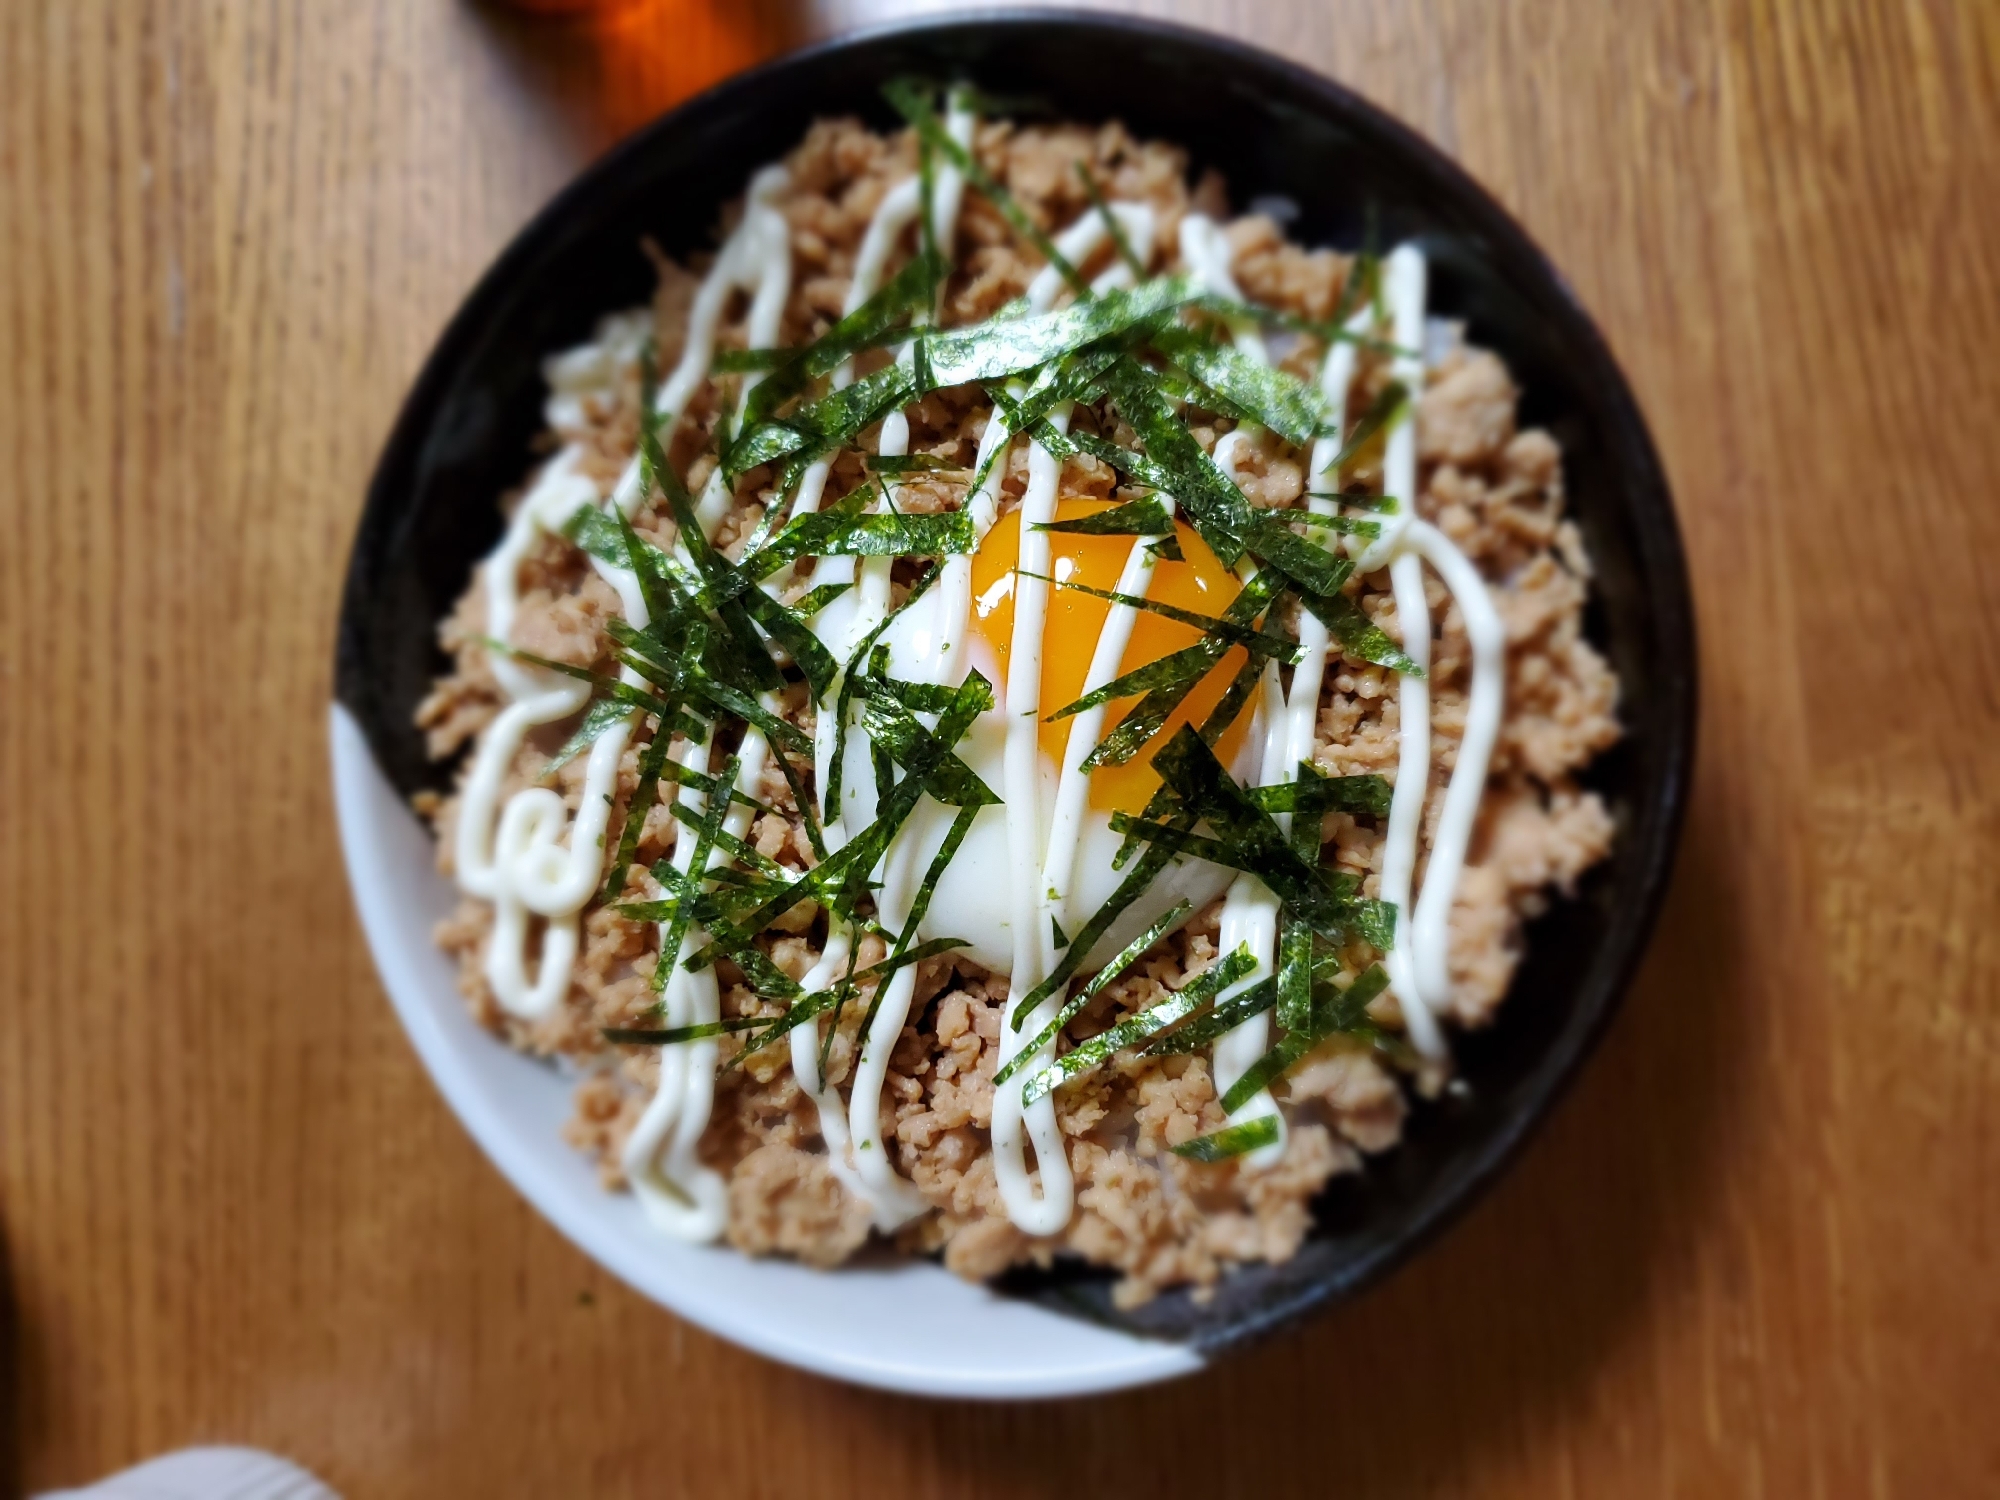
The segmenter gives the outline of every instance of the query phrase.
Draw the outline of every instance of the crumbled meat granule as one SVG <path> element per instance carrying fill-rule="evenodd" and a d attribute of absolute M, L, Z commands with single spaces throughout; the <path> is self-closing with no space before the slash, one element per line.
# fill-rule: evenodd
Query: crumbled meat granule
<path fill-rule="evenodd" d="M 866 1241 L 871 1226 L 868 1207 L 842 1187 L 823 1152 L 813 1153 L 776 1141 L 755 1148 L 735 1164 L 729 1180 L 728 1239 L 734 1246 L 752 1254 L 788 1254 L 812 1264 L 827 1266 L 840 1264 Z"/>

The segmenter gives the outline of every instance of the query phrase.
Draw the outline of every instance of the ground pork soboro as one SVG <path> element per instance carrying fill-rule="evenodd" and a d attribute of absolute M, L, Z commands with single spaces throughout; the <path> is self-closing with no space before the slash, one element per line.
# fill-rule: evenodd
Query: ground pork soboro
<path fill-rule="evenodd" d="M 1322 1186 L 1399 1141 L 1411 1083 L 1384 1053 L 1336 1036 L 1307 1058 L 1280 1091 L 1290 1126 L 1286 1155 L 1271 1169 L 1183 1160 L 1171 1148 L 1223 1123 L 1206 1057 L 1117 1056 L 1056 1092 L 1057 1115 L 1076 1182 L 1076 1211 L 1060 1235 L 1038 1240 L 1015 1229 L 1002 1208 L 988 1140 L 1006 980 L 948 956 L 927 962 L 884 1089 L 887 1148 L 931 1208 L 895 1238 L 971 1277 L 1070 1254 L 1121 1272 L 1117 1296 L 1129 1306 L 1173 1285 L 1211 1286 L 1231 1265 L 1295 1254 Z M 1517 428 L 1518 393 L 1499 358 L 1450 338 L 1429 368 L 1419 402 L 1420 510 L 1488 577 L 1508 636 L 1508 710 L 1451 923 L 1452 1017 L 1466 1026 L 1489 1022 L 1519 959 L 1523 923 L 1609 849 L 1611 817 L 1576 775 L 1616 734 L 1617 681 L 1581 631 L 1589 560 L 1563 505 L 1561 453 L 1548 433 Z M 1212 175 L 1189 187 L 1185 152 L 1106 127 L 989 122 L 975 136 L 978 158 L 1043 229 L 1059 229 L 1089 208 L 1079 162 L 1110 198 L 1147 201 L 1159 215 L 1157 271 L 1177 270 L 1178 223 L 1193 211 L 1225 220 L 1235 278 L 1252 300 L 1317 320 L 1338 308 L 1353 266 L 1346 255 L 1296 246 L 1265 216 L 1228 219 L 1222 182 Z M 620 1186 L 619 1152 L 658 1076 L 653 1052 L 604 1045 L 602 1027 L 634 1023 L 652 1003 L 658 932 L 598 904 L 587 910 L 570 993 L 550 1018 L 525 1024 L 500 1010 L 481 975 L 491 909 L 469 898 L 439 930 L 475 1015 L 516 1048 L 563 1059 L 582 1074 L 568 1138 Z M 728 1177 L 728 1239 L 742 1250 L 833 1266 L 869 1240 L 868 1211 L 832 1170 L 813 1110 L 777 1046 L 722 1071 L 701 1157 Z M 835 119 L 817 123 L 787 159 L 791 182 L 775 202 L 790 228 L 793 265 L 783 342 L 815 339 L 840 317 L 862 235 L 883 195 L 916 168 L 915 142 Z M 698 274 L 651 251 L 660 275 L 653 307 L 605 320 L 596 345 L 550 362 L 552 439 L 583 445 L 585 471 L 607 492 L 637 443 L 640 347 L 650 333 L 663 369 L 679 355 Z M 617 598 L 567 542 L 545 537 L 523 564 L 513 644 L 559 661 L 608 670 Z M 1326 674 L 1313 757 L 1328 773 L 1396 775 L 1399 731 L 1394 675 L 1355 657 L 1335 657 Z M 452 666 L 417 712 L 435 757 L 462 752 L 502 703 L 483 640 L 485 601 L 476 577 L 438 631 Z M 988 201 L 969 191 L 940 311 L 946 325 L 978 321 L 1023 292 L 1040 263 Z M 1181 989 L 1217 960 L 1213 906 L 1098 995 L 1064 1034 L 1071 1046 Z M 1462 617 L 1433 576 L 1433 784 L 1450 775 L 1465 719 L 1469 654 Z M 989 416 L 973 390 L 941 390 L 909 407 L 910 450 L 958 467 L 971 463 Z M 1246 445 L 1242 486 L 1251 505 L 1280 512 L 1303 504 L 1307 453 L 1264 431 Z M 636 743 L 621 766 L 611 841 L 629 816 L 642 818 L 634 894 L 660 895 L 643 870 L 675 845 L 670 785 L 645 809 L 626 806 L 638 783 Z M 801 871 L 814 859 L 789 788 L 773 766 L 749 840 L 761 855 Z M 1336 812 L 1323 825 L 1323 858 L 1378 893 L 1383 834 L 1375 819 Z M 697 489 L 713 467 L 711 436 L 725 405 L 717 382 L 695 392 L 669 450 Z M 583 785 L 577 761 L 547 777 L 545 761 L 574 725 L 559 723 L 533 734 L 512 767 L 507 789 L 549 783 L 574 807 Z M 807 902 L 781 922 L 767 957 L 795 979 L 815 962 L 825 939 L 825 919 Z M 767 469 L 743 475 L 715 542 L 733 556 L 777 496 Z M 1063 497 L 1125 498 L 1110 467 L 1085 455 L 1064 464 Z M 966 484 L 942 471 L 914 476 L 901 493 L 912 512 L 955 508 Z M 727 961 L 718 966 L 725 1018 L 777 1014 Z M 830 1040 L 827 1080 L 846 1085 L 868 987 Z M 1351 580 L 1348 592 L 1385 629 L 1398 628 L 1386 573 Z M 1283 367 L 1310 377 L 1322 350 L 1310 335 L 1272 340 Z M 1002 463 L 1002 510 L 1015 506 L 1026 483 L 1027 445 L 1015 440 Z M 825 494 L 833 498 L 866 481 L 860 454 L 835 459 Z M 1360 454 L 1342 477 L 1379 486 L 1380 444 Z M 669 545 L 673 524 L 644 506 L 633 520 L 642 536 Z M 448 872 L 456 798 L 431 808 Z M 1194 435 L 1209 449 L 1235 423 L 1219 414 L 1198 419 Z M 1375 956 L 1359 942 L 1344 958 L 1340 983 L 1352 982 Z M 795 690 L 783 714 L 809 732 L 815 709 Z M 1387 371 L 1364 359 L 1360 396 L 1380 391 Z M 744 345 L 741 316 L 723 323 L 720 347 Z M 1098 412 L 1105 434 L 1130 445 L 1132 431 Z M 1094 275 L 1115 253 L 1109 246 L 1081 269 Z M 1393 1023 L 1396 1005 L 1385 996 L 1373 1013 Z"/>

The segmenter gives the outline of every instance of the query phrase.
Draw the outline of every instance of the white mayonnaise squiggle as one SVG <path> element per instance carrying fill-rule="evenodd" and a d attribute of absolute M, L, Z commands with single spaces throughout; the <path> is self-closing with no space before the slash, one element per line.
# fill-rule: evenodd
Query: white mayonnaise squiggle
<path fill-rule="evenodd" d="M 558 792 L 534 786 L 517 791 L 495 820 L 499 789 L 529 730 L 570 716 L 588 701 L 589 685 L 496 653 L 491 666 L 511 701 L 482 738 L 461 796 L 453 860 L 462 889 L 494 902 L 495 924 L 484 958 L 485 974 L 502 1008 L 529 1020 L 549 1013 L 567 992 L 576 949 L 578 914 L 594 892 L 603 867 L 605 834 L 619 764 L 633 729 L 633 716 L 602 732 L 589 751 L 578 811 L 573 823 Z M 656 399 L 665 441 L 708 372 L 716 327 L 730 293 L 746 279 L 746 265 L 755 255 L 762 270 L 771 264 L 769 210 L 758 211 L 786 182 L 781 167 L 760 172 L 750 187 L 751 211 L 725 246 L 691 306 L 683 357 Z M 584 505 L 598 503 L 597 487 L 576 469 L 583 450 L 573 443 L 555 457 L 521 503 L 500 543 L 480 568 L 487 601 L 487 635 L 508 640 L 519 604 L 519 566 L 542 534 L 557 531 Z M 618 593 L 625 616 L 638 626 L 647 618 L 631 571 L 593 559 L 593 565 Z M 529 981 L 526 957 L 530 913 L 545 919 L 538 975 Z M 639 503 L 636 456 L 613 494 L 627 514 Z M 581 349 L 557 360 L 554 376 L 593 357 Z M 789 240 L 776 247 L 789 278 Z M 569 415 L 567 402 L 553 414 Z"/>
<path fill-rule="evenodd" d="M 869 1204 L 877 1227 L 888 1232 L 924 1210 L 925 1205 L 916 1191 L 894 1174 L 877 1139 L 881 1077 L 886 1071 L 886 1047 L 871 1059 L 864 1040 L 851 1093 L 866 1102 L 866 1132 L 858 1140 L 850 1124 L 850 1108 L 820 1074 L 821 1025 L 816 1021 L 791 1031 L 791 1064 L 802 1091 L 813 1100 L 833 1168 L 848 1189 Z M 815 571 L 816 583 L 856 582 L 858 586 L 815 622 L 815 632 L 841 662 L 888 613 L 891 559 L 868 559 L 857 582 L 854 558 L 822 559 Z M 879 288 L 888 257 L 921 210 L 921 183 L 914 177 L 892 189 L 879 205 L 864 236 L 843 310 L 850 315 Z M 823 835 L 830 852 L 840 848 L 873 810 L 872 768 L 864 754 L 843 767 L 848 789 L 841 808 L 822 808 Z M 963 174 L 944 162 L 933 177 L 931 235 L 941 255 L 950 261 L 963 189 Z M 838 983 L 850 964 L 850 938 L 835 924 L 830 924 L 827 945 L 801 985 L 808 996 L 823 994 Z M 816 724 L 816 785 L 826 787 L 838 727 L 833 713 L 822 712 Z M 795 514 L 817 509 L 832 461 L 822 459 L 808 468 L 793 507 Z M 898 456 L 907 451 L 908 423 L 900 412 L 884 420 L 878 447 L 883 455 Z M 945 130 L 962 146 L 970 146 L 975 117 L 954 99 L 946 115 Z M 885 884 L 881 894 L 885 923 L 891 903 L 907 911 L 907 896 Z M 855 372 L 849 360 L 831 378 L 835 390 L 851 385 Z M 893 990 L 878 1011 L 878 1018 L 892 1008 Z M 855 734 L 854 749 L 866 750 L 862 735 Z M 872 1093 L 863 1083 L 876 1074 Z M 905 969 L 896 978 L 915 977 Z"/>
<path fill-rule="evenodd" d="M 1192 213 L 1181 220 L 1179 241 L 1182 260 L 1187 272 L 1203 290 L 1238 302 L 1245 300 L 1232 272 L 1233 253 L 1225 230 L 1206 215 Z M 1260 364 L 1268 365 L 1271 360 L 1264 340 L 1254 321 L 1247 318 L 1226 318 L 1234 347 Z"/>
<path fill-rule="evenodd" d="M 917 975 L 907 966 L 888 978 L 861 1048 L 848 1105 L 848 1127 L 855 1170 L 861 1176 L 878 1225 L 893 1227 L 924 1211 L 926 1201 L 893 1170 L 882 1137 L 881 1099 L 890 1056 L 908 1016 Z M 970 633 L 970 554 L 946 558 L 937 589 L 924 614 L 911 622 L 912 679 L 956 685 L 965 676 L 964 644 Z M 884 861 L 879 902 L 881 921 L 893 931 L 907 921 L 916 870 L 918 817 L 897 837 Z M 855 827 L 875 809 L 872 770 L 862 735 L 850 735 L 850 758 L 843 770 L 843 819 Z M 841 639 L 843 644 L 857 641 L 887 615 L 888 559 L 872 560 L 862 568 L 861 615 Z M 1085 260 L 1105 243 L 1109 230 L 1095 213 L 1058 236 L 1058 247 L 1069 260 Z M 1018 799 L 1011 788 L 1023 773 L 1018 764 L 1003 777 L 1011 861 L 1019 807 L 1027 807 L 1034 831 L 1023 834 L 1021 848 L 1039 848 L 1039 820 L 1032 794 Z M 1137 205 L 1114 205 L 1113 210 L 1137 254 L 1149 254 L 1154 232 L 1152 210 Z M 967 502 L 978 535 L 991 526 L 1001 477 L 997 465 Z M 1067 1170 L 1050 1105 L 1045 1130 L 1035 1131 L 1038 1155 L 1048 1152 L 1063 1170 L 1062 1219 L 1068 1218 Z M 1065 287 L 1058 275 L 1045 271 L 1031 285 L 1026 299 L 1032 311 L 1048 310 Z M 983 434 L 977 463 L 982 469 L 1009 437 L 996 413 Z M 896 417 L 884 422 L 881 450 L 900 454 L 907 445 L 907 424 Z M 1131 281 L 1130 269 L 1119 265 L 1098 278 L 1092 287 L 1099 292 Z M 1052 508 L 1059 467 L 1045 453 L 1047 504 Z M 996 1106 L 996 1141 L 1005 1137 L 1006 1105 Z M 1024 1167 L 1015 1183 L 1015 1197 L 1027 1198 Z M 1031 1206 L 1020 1210 L 1032 1220 L 1053 1210 Z M 1036 449 L 1031 452 L 1030 495 L 1035 493 Z M 1003 1166 L 1000 1180 L 1005 1195 L 1011 1179 Z M 870 591 L 871 573 L 879 574 L 880 588 Z M 1047 537 L 1031 532 L 1045 551 Z M 1013 694 L 1014 672 L 1004 690 Z M 1039 630 L 1033 648 L 1039 663 Z"/>
<path fill-rule="evenodd" d="M 1231 883 L 1219 922 L 1217 953 L 1227 955 L 1246 947 L 1255 965 L 1247 975 L 1218 994 L 1219 1004 L 1268 978 L 1273 971 L 1280 901 L 1263 881 L 1244 872 Z M 1267 661 L 1261 678 L 1261 710 L 1254 734 L 1259 739 L 1252 785 L 1279 783 L 1292 779 L 1292 763 L 1285 760 L 1290 731 L 1276 661 Z M 1225 1094 L 1264 1053 L 1269 1045 L 1269 1012 L 1248 1018 L 1215 1041 L 1212 1055 L 1213 1082 L 1218 1095 Z M 1245 1163 L 1255 1169 L 1271 1164 L 1282 1156 L 1286 1142 L 1284 1119 L 1268 1089 L 1261 1089 L 1228 1116 L 1233 1125 L 1267 1117 L 1277 1121 L 1278 1138 L 1246 1156 Z M 1241 449 L 1248 443 L 1248 435 L 1239 428 L 1218 440 L 1213 457 L 1232 482 L 1240 482 Z M 1289 818 L 1280 814 L 1281 826 L 1288 826 Z"/>
<path fill-rule="evenodd" d="M 1018 1028 L 1014 1023 L 1016 1009 L 1046 974 L 1046 946 L 1040 931 L 1041 817 L 1040 686 L 1048 585 L 1033 575 L 1048 575 L 1050 544 L 1047 533 L 1034 528 L 1054 520 L 1061 463 L 1039 441 L 1030 447 L 1028 485 L 1019 509 L 1020 539 L 1013 631 L 1005 693 L 1006 734 L 1003 789 L 1008 843 L 1013 967 L 1000 1032 L 1000 1061 L 1005 1066 L 1049 1021 L 1061 1005 L 1058 995 L 1044 1000 Z M 1031 1234 L 1053 1234 L 1067 1222 L 1073 1205 L 1073 1182 L 1050 1096 L 1022 1109 L 1023 1067 L 1010 1082 L 994 1091 L 990 1134 L 999 1187 L 1013 1223 Z M 1022 1134 L 1024 1123 L 1034 1146 L 1041 1179 L 1039 1196 L 1029 1182 Z M 1049 422 L 1059 432 L 1067 429 L 1071 409 L 1063 404 L 1050 413 Z"/>
<path fill-rule="evenodd" d="M 1067 898 L 1067 881 L 1053 889 L 1043 879 L 1057 848 L 1055 828 L 1044 842 L 1042 759 L 1039 740 L 1043 636 L 1048 602 L 1049 534 L 1036 528 L 1054 519 L 1062 464 L 1037 441 L 1029 449 L 1028 484 L 1019 509 L 1020 537 L 1014 599 L 1014 622 L 1004 700 L 1005 736 L 1003 783 L 1008 850 L 1013 962 L 1000 1032 L 1000 1064 L 1011 1063 L 1060 1011 L 1066 992 L 1054 991 L 1017 1027 L 1014 1012 L 1054 965 L 1052 904 Z M 995 1091 L 990 1125 L 996 1177 L 1010 1220 L 1027 1234 L 1048 1235 L 1060 1231 L 1073 1212 L 1074 1183 L 1051 1095 L 1023 1106 L 1023 1087 L 1038 1065 L 1054 1059 L 1053 1042 Z M 1099 250 L 1111 231 L 1101 215 L 1092 212 L 1057 239 L 1058 250 L 1074 264 Z M 1154 229 L 1151 213 L 1113 205 L 1137 256 L 1149 256 Z M 1051 307 L 1063 285 L 1053 267 L 1044 267 L 1027 293 L 1031 311 Z M 1104 657 L 1103 634 L 1118 631 L 1129 637 L 1135 611 L 1117 604 L 1108 616 L 1090 667 L 1094 673 Z M 1063 831 L 1065 859 L 1073 859 L 1080 828 L 1080 797 L 1072 791 Z M 1073 725 L 1065 750 L 1065 765 L 1080 761 L 1093 747 Z M 1121 264 L 1104 273 L 1092 289 L 1105 291 L 1131 272 Z M 1066 431 L 1071 411 L 1066 403 L 1053 409 L 1048 420 L 1057 431 Z M 1033 1144 L 1040 1187 L 1030 1182 L 1024 1148 Z M 1059 782 L 1055 807 L 1059 814 L 1066 802 Z M 1105 680 L 1116 673 L 1121 644 Z M 1094 716 L 1093 735 L 1102 725 L 1102 714 Z"/>
<path fill-rule="evenodd" d="M 1267 979 L 1272 974 L 1280 902 L 1262 880 L 1241 873 L 1232 881 L 1219 922 L 1218 952 L 1225 955 L 1246 947 L 1255 967 L 1217 997 L 1220 1004 Z M 1205 215 L 1193 214 L 1181 221 L 1180 254 L 1189 274 L 1204 291 L 1239 301 L 1243 298 L 1231 267 L 1232 254 L 1225 231 Z M 1286 757 L 1287 725 L 1276 661 L 1267 662 L 1260 687 L 1261 744 L 1255 748 L 1252 784 L 1290 781 L 1292 772 Z M 1269 1043 L 1269 1017 L 1262 1014 L 1248 1018 L 1216 1041 L 1212 1056 L 1213 1082 L 1218 1095 L 1225 1093 L 1263 1054 Z M 1246 1156 L 1246 1164 L 1257 1169 L 1281 1158 L 1286 1142 L 1283 1117 L 1267 1089 L 1261 1089 L 1228 1117 L 1233 1125 L 1268 1117 L 1277 1122 L 1277 1139 Z M 1217 441 L 1213 458 L 1230 480 L 1240 484 L 1239 461 L 1249 434 L 1238 428 Z M 1269 364 L 1269 355 L 1258 329 L 1246 318 L 1227 320 L 1235 347 L 1261 364 Z"/>
<path fill-rule="evenodd" d="M 1421 251 L 1404 244 L 1389 255 L 1384 270 L 1395 347 L 1391 375 L 1413 393 L 1412 411 L 1387 434 L 1383 487 L 1397 509 L 1381 517 L 1376 539 L 1348 538 L 1359 572 L 1389 567 L 1404 653 L 1426 674 L 1431 664 L 1431 626 L 1422 565 L 1428 559 L 1458 601 L 1474 657 L 1466 721 L 1420 901 L 1411 916 L 1411 895 L 1430 771 L 1430 695 L 1427 675 L 1398 674 L 1399 761 L 1383 853 L 1380 896 L 1397 907 L 1398 939 L 1384 960 L 1414 1046 L 1434 1062 L 1446 1054 L 1435 1013 L 1450 1002 L 1448 917 L 1485 781 L 1504 701 L 1504 631 L 1487 588 L 1474 567 L 1442 533 L 1416 516 L 1417 440 L 1414 395 L 1422 391 L 1427 267 Z M 1335 489 L 1338 476 L 1327 474 L 1317 487 Z"/>
<path fill-rule="evenodd" d="M 648 1217 L 667 1232 L 691 1241 L 719 1236 L 727 1217 L 726 1189 L 719 1175 L 698 1161 L 696 1152 L 712 1107 L 718 1044 L 712 1037 L 661 1048 L 659 1084 L 648 1107 L 625 1144 L 621 1162 Z M 787 183 L 782 168 L 768 169 L 752 181 L 743 222 L 731 243 L 742 247 L 730 274 L 753 289 L 745 329 L 753 348 L 776 344 L 790 287 L 791 257 L 789 224 L 768 200 Z M 689 972 L 685 959 L 709 940 L 698 924 L 687 931 L 671 968 L 662 1002 L 668 1027 L 710 1024 L 719 1019 L 720 993 L 712 966 Z M 754 796 L 769 754 L 764 736 L 753 726 L 744 732 L 733 789 Z M 733 491 L 717 467 L 708 480 L 694 513 L 705 534 L 711 534 L 729 510 Z M 690 874 L 698 841 L 683 824 L 672 851 L 673 868 Z M 684 767 L 707 770 L 708 745 L 687 739 L 676 757 Z M 748 828 L 749 808 L 739 803 L 728 810 L 722 827 L 736 839 Z M 677 796 L 698 817 L 708 801 L 704 792 L 682 785 Z M 759 377 L 745 378 L 738 400 L 738 415 Z M 719 867 L 728 857 L 719 847 L 709 854 L 707 868 Z M 689 558 L 684 542 L 675 548 L 684 563 Z M 659 930 L 663 945 L 672 934 L 663 923 Z M 766 696 L 765 709 L 776 709 L 775 697 Z M 675 380 L 689 363 L 685 355 Z"/>

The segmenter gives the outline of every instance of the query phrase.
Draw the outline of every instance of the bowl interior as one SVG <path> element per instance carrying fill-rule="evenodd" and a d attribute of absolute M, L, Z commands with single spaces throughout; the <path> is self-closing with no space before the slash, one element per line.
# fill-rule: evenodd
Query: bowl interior
<path fill-rule="evenodd" d="M 1292 1262 L 1237 1273 L 1206 1304 L 1170 1294 L 1131 1314 L 1112 1308 L 1107 1276 L 1070 1269 L 1009 1279 L 1006 1295 L 1138 1334 L 1166 1359 L 1120 1376 L 1064 1380 L 1055 1359 L 1036 1388 L 1049 1392 L 1155 1377 L 1370 1281 L 1426 1240 L 1505 1164 L 1601 1032 L 1649 931 L 1672 857 L 1692 743 L 1694 687 L 1690 599 L 1668 494 L 1636 405 L 1595 329 L 1534 245 L 1479 188 L 1419 138 L 1336 86 L 1274 58 L 1213 37 L 1124 19 L 1013 12 L 1001 17 L 905 27 L 848 38 L 735 79 L 650 126 L 589 171 L 516 238 L 449 327 L 405 406 L 372 486 L 355 545 L 340 624 L 336 695 L 381 779 L 399 795 L 446 783 L 449 769 L 428 763 L 409 716 L 443 662 L 433 631 L 501 529 L 495 498 L 523 479 L 540 422 L 542 357 L 583 338 L 602 313 L 647 300 L 652 285 L 641 236 L 678 255 L 712 246 L 717 213 L 758 166 L 783 154 L 815 116 L 844 113 L 889 125 L 877 88 L 902 73 L 969 77 L 987 90 L 1072 119 L 1123 119 L 1135 134 L 1185 144 L 1195 170 L 1220 169 L 1239 208 L 1256 201 L 1286 216 L 1291 236 L 1310 246 L 1420 241 L 1432 259 L 1433 311 L 1467 320 L 1470 338 L 1502 354 L 1523 389 L 1522 422 L 1550 427 L 1564 447 L 1567 492 L 1598 572 L 1586 628 L 1620 675 L 1624 741 L 1589 770 L 1619 825 L 1613 856 L 1530 930 L 1528 951 L 1497 1026 L 1457 1040 L 1463 1095 L 1413 1112 L 1404 1145 L 1328 1189 L 1312 1236 Z M 630 1254 L 576 1228 L 577 1205 L 506 1161 L 526 1117 L 467 1122 L 528 1195 L 600 1258 L 683 1312 L 714 1323 Z M 357 891 L 391 990 L 433 983 L 401 948 L 426 937 L 379 930 L 357 866 Z M 435 1073 L 446 1050 L 490 1046 L 468 1028 L 419 1040 Z M 374 879 L 400 858 L 427 860 L 420 839 L 411 852 L 367 857 Z M 341 791 L 344 825 L 363 790 Z M 760 1265 L 751 1279 L 799 1273 Z M 441 1077 L 462 1115 L 471 1106 Z M 795 1348 L 769 1351 L 813 1364 Z"/>

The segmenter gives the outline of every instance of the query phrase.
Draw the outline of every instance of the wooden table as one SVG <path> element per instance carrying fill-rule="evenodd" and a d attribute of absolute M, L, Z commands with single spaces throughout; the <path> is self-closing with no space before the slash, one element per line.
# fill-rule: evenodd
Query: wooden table
<path fill-rule="evenodd" d="M 1544 242 L 1605 326 L 1651 419 L 1679 500 L 1700 602 L 1705 699 L 1700 775 L 1674 895 L 1649 961 L 1607 1046 L 1519 1169 L 1435 1251 L 1376 1293 L 1257 1353 L 1172 1388 L 1042 1408 L 941 1405 L 844 1389 L 764 1362 L 688 1328 L 600 1274 L 501 1183 L 435 1095 L 377 988 L 344 888 L 327 795 L 325 721 L 337 587 L 366 476 L 419 359 L 474 277 L 528 214 L 607 142 L 705 82 L 801 39 L 902 7 L 647 3 L 626 22 L 555 31 L 442 0 L 5 0 L 0 6 L 0 881 L 0 1202 L 6 1314 L 0 1489 L 78 1482 L 173 1444 L 241 1440 L 296 1455 L 354 1496 L 1013 1494 L 1123 1494 L 1966 1496 L 2000 1494 L 2000 584 L 2000 104 L 2000 8 L 1987 3 L 1216 0 L 1153 8 L 1245 34 L 1359 87 L 1458 155 Z"/>

